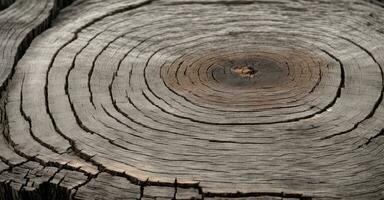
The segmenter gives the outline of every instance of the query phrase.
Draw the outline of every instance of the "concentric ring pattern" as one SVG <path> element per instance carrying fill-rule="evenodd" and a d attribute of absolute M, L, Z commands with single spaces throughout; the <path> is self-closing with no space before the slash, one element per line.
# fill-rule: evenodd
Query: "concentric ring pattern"
<path fill-rule="evenodd" d="M 19 155 L 45 163 L 61 164 L 92 174 L 104 171 L 139 181 L 162 184 L 173 184 L 176 178 L 178 184 L 201 188 L 203 193 L 212 195 L 244 193 L 299 194 L 314 198 L 381 199 L 384 194 L 383 138 L 384 119 L 383 94 L 384 36 L 380 29 L 384 20 L 382 9 L 363 1 L 177 1 L 144 2 L 108 4 L 99 16 L 75 12 L 74 5 L 63 12 L 50 30 L 43 33 L 31 46 L 18 64 L 8 90 L 7 116 L 9 123 L 8 139 Z"/>

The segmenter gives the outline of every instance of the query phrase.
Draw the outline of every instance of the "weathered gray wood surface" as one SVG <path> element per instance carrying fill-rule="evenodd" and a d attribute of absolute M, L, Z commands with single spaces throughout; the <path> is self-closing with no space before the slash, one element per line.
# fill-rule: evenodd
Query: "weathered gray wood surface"
<path fill-rule="evenodd" d="M 70 1 L 40 0 L 17 0 L 13 2 L 0 0 L 0 5 L 6 5 L 0 13 L 0 81 L 2 88 L 0 107 L 1 114 L 0 155 L 0 199 L 230 199 L 384 199 L 384 105 L 383 101 L 384 81 L 384 10 L 382 1 L 356 0 L 296 0 L 191 0 L 77 0 L 69 5 Z"/>

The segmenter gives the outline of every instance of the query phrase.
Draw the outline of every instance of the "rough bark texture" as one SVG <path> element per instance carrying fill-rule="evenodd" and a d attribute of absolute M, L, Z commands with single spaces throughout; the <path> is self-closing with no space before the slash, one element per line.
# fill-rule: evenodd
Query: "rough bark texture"
<path fill-rule="evenodd" d="M 222 199 L 252 200 L 273 199 L 384 199 L 384 85 L 384 3 L 380 0 L 180 0 L 18 0 L 0 0 L 0 81 L 1 87 L 0 110 L 0 199 L 134 199 L 151 200 L 176 199 L 180 200 L 195 199 L 217 200 Z"/>

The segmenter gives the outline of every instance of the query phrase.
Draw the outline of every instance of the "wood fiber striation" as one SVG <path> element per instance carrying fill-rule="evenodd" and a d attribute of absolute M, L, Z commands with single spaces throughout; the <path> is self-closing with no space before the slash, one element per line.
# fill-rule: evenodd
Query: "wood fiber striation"
<path fill-rule="evenodd" d="M 134 199 L 149 200 L 172 199 L 178 200 L 197 199 L 215 200 L 224 199 L 251 200 L 274 199 L 384 199 L 384 102 L 384 9 L 381 1 L 347 0 L 334 1 L 330 0 L 279 0 L 273 1 L 251 0 L 78 0 L 74 1 L 54 0 L 0 0 L 0 32 L 0 81 L 1 85 L 0 118 L 0 199 Z"/>

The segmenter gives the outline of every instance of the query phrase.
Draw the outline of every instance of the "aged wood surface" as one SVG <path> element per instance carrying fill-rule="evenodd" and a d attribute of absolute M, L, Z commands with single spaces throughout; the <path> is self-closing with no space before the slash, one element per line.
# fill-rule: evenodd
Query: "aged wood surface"
<path fill-rule="evenodd" d="M 384 73 L 384 2 L 379 0 L 121 0 L 0 0 L 0 82 L 1 86 L 0 113 L 0 199 L 135 199 L 150 200 L 177 199 L 181 200 L 196 199 L 216 200 L 223 199 L 251 200 L 272 199 L 384 199 Z"/>

